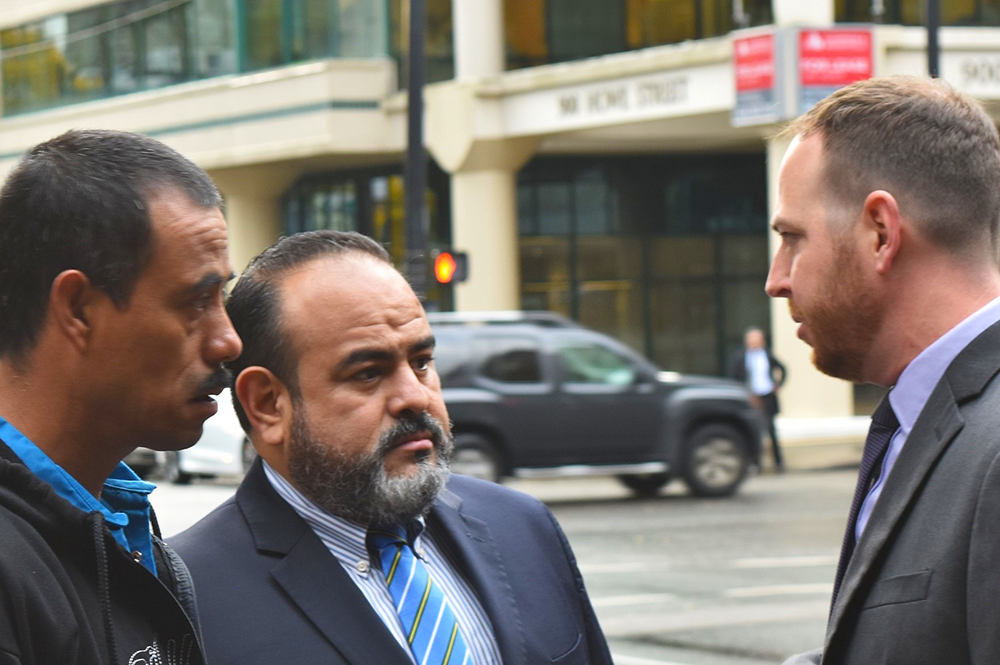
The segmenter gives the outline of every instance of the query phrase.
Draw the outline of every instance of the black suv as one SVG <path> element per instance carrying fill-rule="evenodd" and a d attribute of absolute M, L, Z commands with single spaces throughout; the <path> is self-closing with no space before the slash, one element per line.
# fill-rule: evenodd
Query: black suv
<path fill-rule="evenodd" d="M 735 492 L 751 467 L 758 464 L 764 425 L 745 388 L 734 381 L 664 372 L 622 344 L 555 314 L 544 312 L 434 313 L 428 315 L 437 341 L 435 362 L 454 429 L 456 448 L 452 466 L 453 471 L 496 481 L 505 476 L 531 477 L 593 475 L 614 475 L 639 495 L 653 495 L 678 473 L 696 496 L 725 496 Z"/>

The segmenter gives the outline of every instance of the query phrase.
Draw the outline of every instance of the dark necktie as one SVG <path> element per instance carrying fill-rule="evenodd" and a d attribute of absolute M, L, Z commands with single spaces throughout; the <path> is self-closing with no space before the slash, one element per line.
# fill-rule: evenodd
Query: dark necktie
<path fill-rule="evenodd" d="M 435 584 L 426 566 L 415 554 L 406 536 L 405 528 L 401 526 L 374 527 L 368 531 L 368 542 L 378 555 L 388 588 L 393 599 L 409 644 L 418 665 L 473 665 L 473 660 L 449 603 L 439 585 Z"/>
<path fill-rule="evenodd" d="M 882 400 L 872 416 L 872 420 L 865 444 L 856 487 L 849 514 L 848 521 L 836 574 L 831 605 L 831 615 L 847 567 L 855 547 L 855 534 L 858 514 L 871 486 L 874 472 L 881 468 L 880 463 L 884 456 L 893 435 L 899 427 L 899 423 L 893 411 L 887 394 Z"/>

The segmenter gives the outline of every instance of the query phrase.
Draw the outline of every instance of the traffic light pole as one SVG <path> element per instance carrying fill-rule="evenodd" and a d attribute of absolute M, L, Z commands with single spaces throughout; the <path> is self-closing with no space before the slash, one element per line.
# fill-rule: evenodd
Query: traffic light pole
<path fill-rule="evenodd" d="M 427 160 L 423 142 L 423 99 L 422 94 L 425 78 L 425 37 L 426 9 L 425 0 L 409 0 L 410 11 L 408 73 L 407 153 L 404 172 L 405 182 L 406 247 L 404 273 L 418 297 L 423 301 L 426 294 L 427 266 L 427 240 L 429 221 L 427 214 L 425 196 L 427 177 Z"/>

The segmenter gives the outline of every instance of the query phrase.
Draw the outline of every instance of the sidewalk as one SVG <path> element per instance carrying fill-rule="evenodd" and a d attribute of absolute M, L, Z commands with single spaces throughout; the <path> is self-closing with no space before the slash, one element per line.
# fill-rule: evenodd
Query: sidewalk
<path fill-rule="evenodd" d="M 868 416 L 857 417 L 776 419 L 776 424 L 786 467 L 790 470 L 812 470 L 859 464 L 870 421 Z M 769 443 L 767 443 L 764 458 L 769 463 Z"/>

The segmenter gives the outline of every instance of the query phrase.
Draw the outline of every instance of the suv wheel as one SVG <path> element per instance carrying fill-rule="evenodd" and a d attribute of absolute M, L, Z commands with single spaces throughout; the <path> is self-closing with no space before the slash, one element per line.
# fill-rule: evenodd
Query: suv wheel
<path fill-rule="evenodd" d="M 632 475 L 622 475 L 618 476 L 618 480 L 626 487 L 631 490 L 639 497 L 652 497 L 657 495 L 660 489 L 669 483 L 671 479 L 670 473 L 656 473 Z"/>
<path fill-rule="evenodd" d="M 469 476 L 493 482 L 498 482 L 501 475 L 501 469 L 500 458 L 494 445 L 485 437 L 475 434 L 456 434 L 454 451 L 451 458 L 450 467 L 452 472 Z"/>
<path fill-rule="evenodd" d="M 733 495 L 745 478 L 749 465 L 744 438 L 739 431 L 730 425 L 720 424 L 711 424 L 699 427 L 692 432 L 687 442 L 683 473 L 684 479 L 694 496 L 717 497 Z"/>
<path fill-rule="evenodd" d="M 166 451 L 166 458 L 163 471 L 164 479 L 172 484 L 185 485 L 190 483 L 193 476 L 182 471 L 180 465 L 180 455 L 179 451 Z"/>

